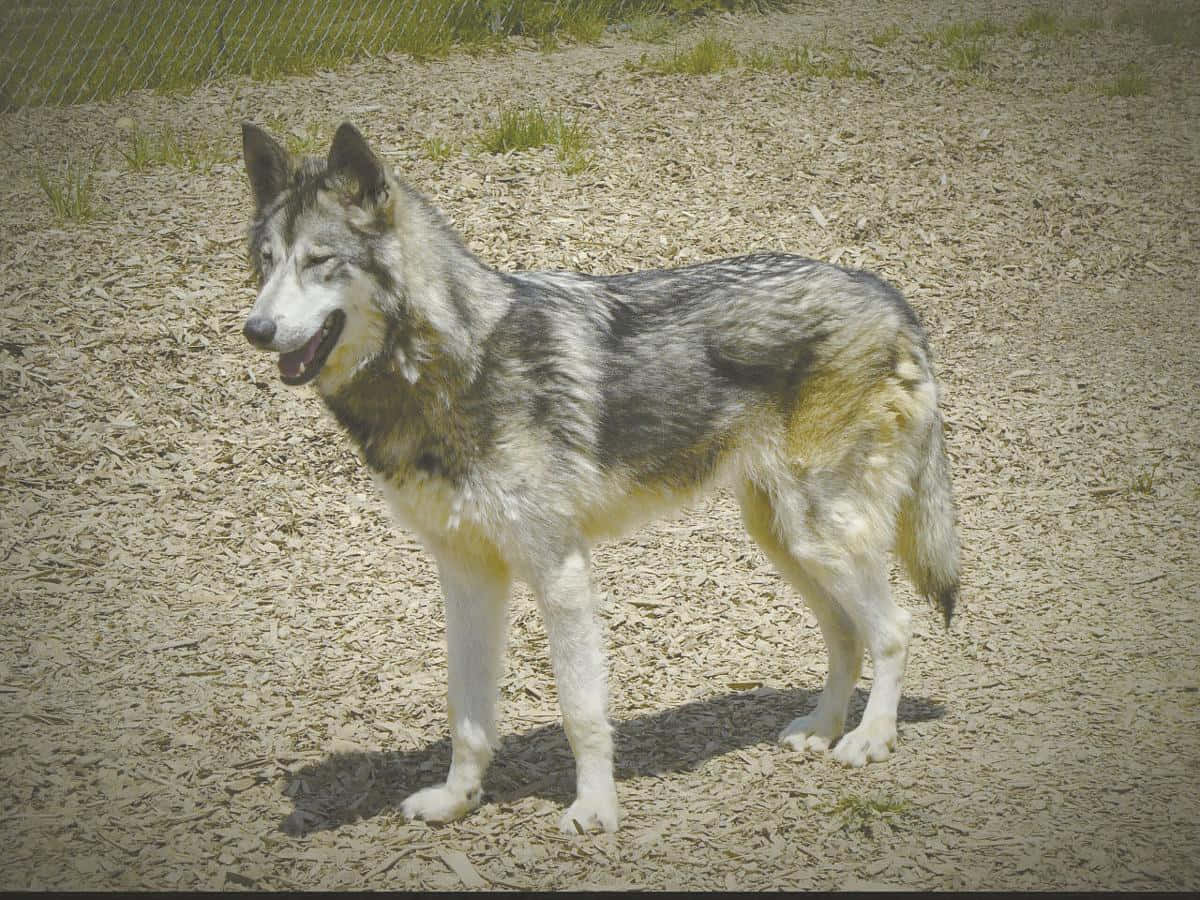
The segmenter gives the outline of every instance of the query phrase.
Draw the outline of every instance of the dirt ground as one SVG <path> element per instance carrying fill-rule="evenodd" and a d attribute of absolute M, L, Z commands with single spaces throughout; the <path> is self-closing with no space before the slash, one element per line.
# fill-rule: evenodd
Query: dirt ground
<path fill-rule="evenodd" d="M 872 78 L 807 79 L 740 68 L 709 76 L 653 76 L 624 64 L 661 51 L 614 34 L 596 46 L 420 61 L 394 57 L 282 82 L 213 84 L 186 96 L 140 95 L 117 103 L 4 115 L 0 191 L 0 888 L 643 888 L 1194 889 L 1200 887 L 1200 332 L 1196 260 L 1200 214 L 1200 55 L 1110 27 L 1069 36 L 987 38 L 984 72 L 966 79 L 943 67 L 924 30 L 986 14 L 1010 26 L 1030 8 L 1014 3 L 857 2 L 721 20 L 715 27 L 744 50 L 769 42 L 850 51 Z M 776 247 L 877 270 L 904 290 L 926 323 L 938 362 L 964 549 L 962 605 L 949 632 L 899 578 L 895 588 L 916 615 L 896 754 L 857 772 L 777 746 L 778 730 L 816 702 L 826 663 L 818 628 L 740 529 L 734 503 L 724 494 L 595 552 L 610 641 L 622 830 L 614 835 L 560 837 L 555 812 L 571 798 L 574 768 L 559 722 L 543 632 L 527 591 L 516 594 L 498 754 L 481 810 L 445 828 L 402 822 L 400 800 L 441 777 L 448 761 L 442 612 L 432 562 L 411 536 L 393 527 L 361 464 L 310 390 L 288 391 L 239 333 L 253 294 L 242 245 L 250 198 L 238 157 L 241 118 L 331 130 L 352 118 L 410 182 L 430 194 L 484 259 L 497 266 L 618 272 Z M 506 102 L 564 110 L 592 129 L 592 168 L 571 176 L 550 150 L 490 156 L 469 141 Z M 101 216 L 89 224 L 56 223 L 32 179 L 35 163 L 56 164 L 67 152 L 98 155 Z M 117 120 L 124 117 L 225 148 L 211 169 L 127 169 Z M 1096 88 L 1134 60 L 1151 76 L 1149 95 L 1110 99 Z M 450 159 L 432 161 L 423 146 L 433 136 L 456 147 Z M 895 23 L 901 35 L 882 49 L 866 39 Z"/>

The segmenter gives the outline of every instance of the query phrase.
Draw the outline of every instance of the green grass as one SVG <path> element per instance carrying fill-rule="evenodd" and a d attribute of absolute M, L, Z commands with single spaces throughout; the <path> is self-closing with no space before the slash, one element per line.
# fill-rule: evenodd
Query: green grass
<path fill-rule="evenodd" d="M 539 110 L 529 110 L 509 108 L 501 111 L 497 123 L 483 132 L 480 139 L 481 145 L 485 151 L 496 154 L 541 147 L 553 141 L 554 122 Z"/>
<path fill-rule="evenodd" d="M 902 33 L 898 26 L 893 24 L 871 35 L 868 41 L 873 45 L 880 48 L 886 47 L 899 38 Z"/>
<path fill-rule="evenodd" d="M 151 135 L 138 128 L 134 128 L 130 135 L 130 143 L 128 148 L 119 148 L 119 151 L 124 158 L 130 170 L 136 172 L 143 172 L 158 164 L 157 155 L 157 146 Z"/>
<path fill-rule="evenodd" d="M 824 805 L 823 811 L 840 819 L 843 829 L 847 831 L 860 831 L 870 835 L 873 825 L 881 821 L 894 822 L 895 818 L 907 811 L 908 805 L 905 801 L 889 797 L 867 797 L 849 794 L 842 797 L 835 803 Z"/>
<path fill-rule="evenodd" d="M 1000 34 L 1005 31 L 1004 27 L 987 18 L 945 25 L 924 33 L 924 39 L 931 44 L 939 44 L 946 48 L 965 43 L 977 42 L 984 38 Z"/>
<path fill-rule="evenodd" d="M 157 166 L 164 166 L 207 173 L 218 162 L 227 161 L 231 158 L 212 141 L 189 141 L 180 137 L 169 125 L 152 134 L 135 127 L 130 135 L 128 146 L 118 148 L 130 171 L 143 172 Z"/>
<path fill-rule="evenodd" d="M 1200 5 L 1191 0 L 1144 0 L 1140 2 L 1123 6 L 1115 16 L 1114 23 L 1119 26 L 1132 26 L 1141 28 L 1154 43 L 1171 45 L 1195 49 L 1200 48 Z"/>
<path fill-rule="evenodd" d="M 289 128 L 281 121 L 268 117 L 267 126 L 275 133 L 281 135 L 287 150 L 294 156 L 317 155 L 324 155 L 331 143 L 332 135 L 326 133 L 326 129 L 318 123 L 308 123 L 302 128 Z"/>
<path fill-rule="evenodd" d="M 60 221 L 86 222 L 96 217 L 94 163 L 86 163 L 71 157 L 53 172 L 40 164 L 35 168 L 35 181 L 45 197 L 56 219 Z"/>
<path fill-rule="evenodd" d="M 1034 37 L 1059 38 L 1076 34 L 1086 31 L 1095 31 L 1102 27 L 1102 21 L 1099 17 L 1066 18 L 1052 11 L 1044 9 L 1035 9 L 1014 25 L 1013 31 L 1016 36 L 1027 38 Z"/>
<path fill-rule="evenodd" d="M 871 77 L 871 71 L 856 64 L 849 52 L 815 51 L 804 45 L 790 47 L 780 46 L 761 46 L 743 54 L 738 52 L 730 42 L 708 35 L 691 47 L 674 50 L 657 57 L 649 57 L 644 53 L 637 64 L 627 64 L 629 68 L 646 70 L 658 74 L 683 74 L 700 75 L 714 73 L 741 66 L 753 71 L 780 71 L 805 77 L 850 78 L 861 80 Z"/>
<path fill-rule="evenodd" d="M 642 57 L 641 67 L 658 74 L 680 74 L 699 75 L 715 73 L 734 67 L 738 62 L 738 53 L 730 42 L 708 34 L 690 48 L 675 50 L 667 54 L 654 58 Z"/>
<path fill-rule="evenodd" d="M 563 33 L 580 43 L 594 42 L 602 36 L 608 24 L 608 3 L 592 1 L 584 2 L 565 3 L 557 7 L 561 11 L 552 33 Z"/>
<path fill-rule="evenodd" d="M 1056 13 L 1042 9 L 1034 9 L 1025 18 L 1018 22 L 1014 28 L 1014 32 L 1019 36 L 1041 35 L 1046 36 L 1055 36 L 1061 32 L 1063 28 L 1060 18 Z"/>
<path fill-rule="evenodd" d="M 423 148 L 427 156 L 434 162 L 441 162 L 450 158 L 453 154 L 456 148 L 453 144 L 438 136 L 434 136 L 425 139 L 422 143 Z"/>
<path fill-rule="evenodd" d="M 679 26 L 672 20 L 661 13 L 652 13 L 633 17 L 629 22 L 629 35 L 631 39 L 643 43 L 664 44 L 675 34 Z"/>
<path fill-rule="evenodd" d="M 1150 78 L 1137 63 L 1131 63 L 1113 79 L 1101 84 L 1100 91 L 1106 97 L 1130 97 L 1146 95 L 1150 92 Z"/>
<path fill-rule="evenodd" d="M 209 79 L 241 74 L 260 80 L 333 68 L 355 58 L 402 51 L 420 59 L 444 55 L 454 47 L 483 48 L 498 46 L 505 36 L 521 34 L 553 47 L 559 35 L 579 41 L 597 40 L 607 24 L 656 17 L 672 24 L 704 13 L 738 9 L 762 9 L 783 5 L 785 0 L 476 0 L 414 0 L 408 4 L 382 0 L 260 0 L 249 11 L 233 0 L 163 0 L 156 4 L 70 1 L 62 3 L 7 3 L 0 28 L 0 111 L 38 103 L 60 104 L 105 99 L 143 88 L 181 92 Z"/>
<path fill-rule="evenodd" d="M 972 41 L 968 43 L 956 43 L 949 48 L 945 57 L 946 65 L 953 70 L 965 72 L 974 72 L 981 71 L 984 66 L 984 49 L 981 43 L 977 41 Z"/>
<path fill-rule="evenodd" d="M 608 23 L 613 4 L 604 0 L 577 0 L 563 4 L 546 3 L 538 4 L 526 3 L 516 29 L 521 33 L 536 40 L 543 49 L 549 50 L 554 49 L 559 45 L 561 37 L 566 36 L 578 42 L 593 42 L 602 35 Z M 497 10 L 508 5 L 493 3 Z"/>
<path fill-rule="evenodd" d="M 941 47 L 943 51 L 942 66 L 961 73 L 978 73 L 984 69 L 985 41 L 988 37 L 1004 33 L 1005 27 L 987 18 L 943 25 L 924 34 L 924 40 L 931 45 Z"/>
<path fill-rule="evenodd" d="M 842 52 L 835 61 L 831 59 L 817 63 L 813 74 L 830 78 L 852 78 L 856 80 L 864 80 L 870 77 L 871 71 L 854 63 L 848 52 Z"/>
<path fill-rule="evenodd" d="M 485 151 L 498 154 L 550 146 L 555 148 L 559 159 L 569 174 L 575 174 L 590 167 L 592 161 L 585 152 L 590 143 L 590 136 L 585 126 L 576 120 L 566 118 L 560 113 L 546 114 L 537 109 L 506 108 L 502 110 L 496 123 L 488 128 L 480 135 L 479 144 Z"/>
<path fill-rule="evenodd" d="M 1156 475 L 1159 464 L 1156 464 L 1149 469 L 1139 472 L 1131 479 L 1130 486 L 1130 490 L 1134 493 L 1145 496 L 1149 496 L 1153 495 Z"/>
<path fill-rule="evenodd" d="M 807 77 L 848 78 L 863 80 L 870 77 L 870 71 L 854 63 L 848 52 L 841 52 L 835 57 L 827 55 L 815 56 L 808 46 L 790 48 L 776 47 L 757 48 L 744 56 L 743 61 L 747 68 L 759 71 L 782 71 Z"/>

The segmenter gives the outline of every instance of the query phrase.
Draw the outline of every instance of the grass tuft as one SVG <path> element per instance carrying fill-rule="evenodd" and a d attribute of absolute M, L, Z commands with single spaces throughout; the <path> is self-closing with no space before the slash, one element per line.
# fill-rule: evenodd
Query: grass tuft
<path fill-rule="evenodd" d="M 422 145 L 425 152 L 429 159 L 435 162 L 441 162 L 450 158 L 453 154 L 455 150 L 455 146 L 450 142 L 438 136 L 434 136 L 425 139 Z"/>
<path fill-rule="evenodd" d="M 868 41 L 873 45 L 880 48 L 886 47 L 899 38 L 902 33 L 900 27 L 894 24 L 882 30 L 871 35 Z"/>
<path fill-rule="evenodd" d="M 871 75 L 870 70 L 853 63 L 851 56 L 848 52 L 844 52 L 835 60 L 826 60 L 819 63 L 814 74 L 830 78 L 852 78 L 856 80 L 867 80 Z"/>
<path fill-rule="evenodd" d="M 60 221 L 87 222 L 96 216 L 94 164 L 82 162 L 73 158 L 69 159 L 54 172 L 39 164 L 35 170 L 35 181 L 45 196 L 56 219 Z"/>
<path fill-rule="evenodd" d="M 1025 18 L 1018 22 L 1014 28 L 1015 33 L 1019 36 L 1030 36 L 1034 35 L 1055 36 L 1063 30 L 1063 24 L 1056 13 L 1044 9 L 1034 9 Z"/>
<path fill-rule="evenodd" d="M 128 149 L 119 147 L 119 151 L 124 158 L 130 170 L 136 172 L 144 172 L 156 164 L 156 146 L 151 136 L 139 128 L 134 128 L 130 136 L 130 145 Z"/>
<path fill-rule="evenodd" d="M 687 50 L 678 50 L 651 60 L 643 56 L 641 63 L 643 67 L 658 74 L 680 74 L 699 75 L 715 73 L 736 66 L 738 61 L 737 51 L 729 41 L 708 35 Z"/>
<path fill-rule="evenodd" d="M 967 22 L 948 24 L 924 33 L 924 38 L 928 44 L 939 44 L 947 48 L 960 44 L 977 42 L 984 38 L 1003 33 L 1005 28 L 987 18 Z"/>
<path fill-rule="evenodd" d="M 207 173 L 215 163 L 227 161 L 227 156 L 210 142 L 203 143 L 189 142 L 180 138 L 171 126 L 167 126 L 156 133 L 148 133 L 137 128 L 132 131 L 128 148 L 118 148 L 130 170 L 136 172 L 143 172 L 155 166 L 165 166 Z"/>
<path fill-rule="evenodd" d="M 679 28 L 671 19 L 660 13 L 652 13 L 633 17 L 629 22 L 629 37 L 637 42 L 656 44 L 665 44 Z"/>
<path fill-rule="evenodd" d="M 1137 63 L 1131 63 L 1112 80 L 1104 83 L 1100 86 L 1100 90 L 1103 95 L 1109 97 L 1130 97 L 1146 95 L 1150 90 L 1150 78 Z"/>
<path fill-rule="evenodd" d="M 564 4 L 565 12 L 559 28 L 576 41 L 582 43 L 598 41 L 607 29 L 608 20 L 603 3 L 592 2 L 590 3 L 574 3 Z"/>
<path fill-rule="evenodd" d="M 498 154 L 549 146 L 555 147 L 559 159 L 569 174 L 575 174 L 590 167 L 592 160 L 584 153 L 590 142 L 590 136 L 586 126 L 576 120 L 566 118 L 560 112 L 548 115 L 537 109 L 508 108 L 501 111 L 497 123 L 484 131 L 479 138 L 480 144 L 485 151 Z"/>
<path fill-rule="evenodd" d="M 550 142 L 553 128 L 551 121 L 540 110 L 528 110 L 509 108 L 501 111 L 498 122 L 483 133 L 480 139 L 483 149 L 490 153 L 499 154 L 544 146 Z"/>
<path fill-rule="evenodd" d="M 944 51 L 943 64 L 946 68 L 961 72 L 981 72 L 984 67 L 985 39 L 1004 32 L 1004 27 L 986 18 L 965 22 L 953 23 L 941 26 L 924 34 L 924 40 L 931 45 L 942 47 Z"/>
<path fill-rule="evenodd" d="M 325 133 L 325 129 L 318 123 L 308 123 L 303 129 L 279 127 L 276 133 L 282 133 L 284 142 L 288 152 L 295 156 L 314 155 L 321 155 L 329 145 L 331 137 Z"/>
<path fill-rule="evenodd" d="M 1059 38 L 1084 32 L 1097 30 L 1103 25 L 1099 17 L 1065 18 L 1052 11 L 1043 9 L 1034 9 L 1014 26 L 1014 33 L 1018 36 L 1027 38 L 1037 36 L 1052 38 Z"/>
<path fill-rule="evenodd" d="M 984 49 L 981 43 L 977 41 L 972 41 L 968 43 L 956 43 L 949 48 L 946 55 L 946 63 L 949 68 L 959 71 L 967 72 L 974 71 L 982 71 L 984 64 Z"/>
<path fill-rule="evenodd" d="M 870 835 L 874 824 L 881 821 L 890 821 L 907 811 L 908 804 L 904 801 L 888 797 L 866 797 L 850 794 L 842 797 L 835 803 L 825 805 L 824 811 L 841 819 L 843 830 L 850 831 L 860 831 Z"/>
<path fill-rule="evenodd" d="M 708 36 L 692 47 L 652 59 L 644 55 L 634 68 L 642 68 L 660 74 L 707 74 L 720 71 L 740 65 L 753 71 L 780 71 L 805 77 L 850 78 L 864 80 L 871 77 L 871 71 L 854 62 L 850 53 L 844 51 L 835 56 L 819 52 L 815 53 L 806 45 L 795 47 L 769 46 L 759 47 L 741 55 L 729 42 Z"/>
<path fill-rule="evenodd" d="M 1144 470 L 1133 477 L 1130 483 L 1130 490 L 1135 493 L 1145 496 L 1151 496 L 1154 492 L 1156 474 L 1159 464 L 1157 463 L 1148 470 Z"/>

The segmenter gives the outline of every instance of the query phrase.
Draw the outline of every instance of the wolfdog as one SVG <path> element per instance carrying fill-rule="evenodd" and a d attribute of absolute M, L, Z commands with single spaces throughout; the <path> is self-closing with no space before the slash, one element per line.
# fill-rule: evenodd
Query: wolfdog
<path fill-rule="evenodd" d="M 895 289 L 874 275 L 781 253 L 761 253 L 671 269 L 598 276 L 565 272 L 498 272 L 475 258 L 427 200 L 388 171 L 352 124 L 341 124 L 326 158 L 293 159 L 266 131 L 244 124 L 243 151 L 255 205 L 248 251 L 261 288 L 243 329 L 253 346 L 278 353 L 278 375 L 286 385 L 311 384 L 358 447 L 398 520 L 420 537 L 435 559 L 445 599 L 451 762 L 446 782 L 417 791 L 401 804 L 406 819 L 454 821 L 479 805 L 494 746 L 510 584 L 514 577 L 529 583 L 545 625 L 564 726 L 576 763 L 576 796 L 558 824 L 569 833 L 618 827 L 604 652 L 589 568 L 589 547 L 720 483 L 733 488 L 748 532 L 815 613 L 829 652 L 828 675 L 815 708 L 783 729 L 781 743 L 800 751 L 825 752 L 850 767 L 885 759 L 895 747 L 897 710 L 910 636 L 910 615 L 890 598 L 886 555 L 894 545 L 917 589 L 939 606 L 948 626 L 958 591 L 959 551 L 936 385 L 925 335 L 915 314 Z M 849 702 L 867 649 L 875 675 L 861 723 L 843 735 Z"/>

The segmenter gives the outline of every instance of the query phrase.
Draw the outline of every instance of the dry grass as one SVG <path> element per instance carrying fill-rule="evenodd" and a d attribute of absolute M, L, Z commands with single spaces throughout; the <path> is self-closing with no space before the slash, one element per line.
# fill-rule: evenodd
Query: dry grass
<path fill-rule="evenodd" d="M 1003 21 L 1007 31 L 987 37 L 987 79 L 961 81 L 934 64 L 923 34 L 945 25 L 940 6 L 856 0 L 833 9 L 725 19 L 720 35 L 739 52 L 811 42 L 867 60 L 879 79 L 792 79 L 739 67 L 700 78 L 658 78 L 625 69 L 647 46 L 615 35 L 601 46 L 416 62 L 396 56 L 272 84 L 220 83 L 179 98 L 146 93 L 117 104 L 4 115 L 0 221 L 0 745 L 0 884 L 15 889 L 701 889 L 1186 890 L 1200 884 L 1194 832 L 1200 794 L 1200 558 L 1199 321 L 1195 313 L 1197 55 L 1125 26 L 1081 32 L 1032 52 L 1012 27 L 1038 6 L 984 1 L 959 9 L 963 21 Z M 879 271 L 902 288 L 926 322 L 940 375 L 966 561 L 961 611 L 949 633 L 897 577 L 896 597 L 915 613 L 896 755 L 857 772 L 781 750 L 774 735 L 814 703 L 825 675 L 820 629 L 742 533 L 733 499 L 722 494 L 594 553 L 612 651 L 612 708 L 625 827 L 618 835 L 563 839 L 554 824 L 573 782 L 540 623 L 527 591 L 515 595 L 498 755 L 480 811 L 442 829 L 400 821 L 404 794 L 442 777 L 446 765 L 445 654 L 436 570 L 412 536 L 393 528 L 366 472 L 311 393 L 283 389 L 269 360 L 247 349 L 239 328 L 253 297 L 243 245 L 250 198 L 237 155 L 239 120 L 276 114 L 305 141 L 351 116 L 402 175 L 429 194 L 491 265 L 621 272 L 763 249 L 786 249 Z M 552 152 L 486 153 L 472 141 L 502 108 L 560 109 L 589 123 L 591 168 L 570 176 Z M 91 156 L 104 216 L 79 226 L 55 218 L 33 174 Z M 210 167 L 157 165 L 130 172 L 123 115 L 151 135 L 172 127 L 180 143 L 222 150 Z M 1129 61 L 1153 56 L 1154 91 L 1133 101 L 1111 101 L 1094 89 Z M 883 48 L 865 49 L 880 22 L 903 31 Z M 436 135 L 462 149 L 434 161 L 425 142 Z M 1094 9 L 1083 1 L 1052 5 L 1065 19 Z"/>

